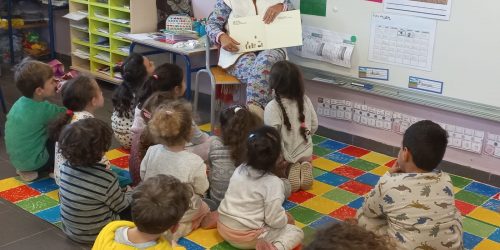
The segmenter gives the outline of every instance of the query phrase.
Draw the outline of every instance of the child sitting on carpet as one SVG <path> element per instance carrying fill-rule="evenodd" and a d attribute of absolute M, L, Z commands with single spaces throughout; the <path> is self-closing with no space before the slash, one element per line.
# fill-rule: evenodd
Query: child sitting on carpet
<path fill-rule="evenodd" d="M 246 162 L 236 168 L 230 180 L 228 189 L 218 209 L 219 217 L 217 228 L 220 235 L 233 246 L 237 248 L 248 249 L 254 248 L 259 249 L 292 249 L 301 243 L 304 236 L 303 231 L 294 225 L 294 221 L 291 215 L 287 214 L 282 206 L 287 192 L 285 181 L 281 179 L 272 173 L 280 161 L 281 142 L 279 132 L 271 127 L 265 126 L 250 133 L 246 141 L 247 153 Z"/>
<path fill-rule="evenodd" d="M 88 118 L 70 124 L 64 127 L 59 138 L 59 145 L 62 155 L 67 161 L 61 165 L 60 187 L 59 191 L 61 220 L 64 233 L 72 240 L 83 243 L 93 243 L 102 228 L 112 221 L 121 219 L 130 220 L 130 207 L 131 197 L 120 189 L 116 174 L 110 170 L 106 169 L 105 165 L 99 163 L 105 153 L 110 147 L 113 134 L 111 127 L 106 123 L 95 118 Z"/>
<path fill-rule="evenodd" d="M 176 241 L 181 237 L 185 236 L 200 226 L 206 228 L 215 227 L 216 220 L 212 216 L 216 216 L 216 212 L 210 213 L 209 207 L 201 198 L 208 189 L 209 185 L 206 173 L 207 170 L 204 161 L 197 155 L 186 150 L 185 146 L 191 137 L 192 125 L 192 115 L 191 106 L 188 102 L 181 100 L 176 100 L 155 109 L 151 119 L 148 123 L 147 128 L 154 141 L 160 144 L 149 147 L 145 156 L 141 163 L 140 174 L 142 179 L 146 180 L 159 174 L 167 174 L 178 178 L 181 182 L 190 184 L 194 191 L 191 200 L 191 207 L 184 215 L 180 222 L 179 229 L 172 235 L 172 240 Z"/>
<path fill-rule="evenodd" d="M 132 197 L 131 213 L 133 222 L 127 221 L 115 221 L 110 223 L 101 230 L 93 246 L 93 250 L 145 249 L 172 249 L 170 242 L 163 237 L 163 233 L 168 230 L 174 232 L 177 228 L 179 222 L 183 215 L 189 208 L 192 191 L 188 184 L 182 183 L 174 177 L 167 175 L 160 174 L 143 181 L 134 191 Z"/>
<path fill-rule="evenodd" d="M 139 171 L 142 157 L 139 152 L 140 148 L 150 145 L 141 144 L 141 135 L 146 125 L 145 120 L 149 120 L 148 116 L 150 117 L 157 105 L 164 101 L 166 102 L 180 98 L 184 95 L 186 88 L 185 82 L 183 80 L 183 72 L 181 68 L 174 64 L 166 63 L 156 68 L 153 74 L 145 83 L 137 98 L 137 106 L 135 110 L 134 121 L 131 130 L 133 135 L 132 139 L 131 154 L 129 160 L 129 168 L 133 181 L 133 185 L 137 185 L 141 181 Z M 192 128 L 193 133 L 188 141 L 191 145 L 187 147 L 188 150 L 200 156 L 203 160 L 207 159 L 209 144 L 209 136 L 200 130 L 193 121 Z M 148 101 L 149 98 L 155 98 L 155 101 Z M 156 93 L 163 93 L 160 95 L 153 97 Z"/>
<path fill-rule="evenodd" d="M 94 117 L 93 113 L 99 108 L 102 108 L 104 104 L 104 98 L 101 90 L 95 79 L 91 76 L 81 74 L 76 77 L 67 81 L 62 87 L 61 92 L 63 105 L 67 108 L 66 113 L 61 115 L 58 119 L 54 120 L 49 126 L 49 135 L 52 140 L 56 141 L 55 148 L 54 175 L 55 182 L 59 185 L 60 177 L 60 166 L 66 161 L 59 150 L 59 146 L 57 140 L 62 129 L 66 125 L 80 120 Z M 104 155 L 100 163 L 107 165 L 109 167 L 110 164 Z"/>
<path fill-rule="evenodd" d="M 363 205 L 358 211 L 358 221 L 359 225 L 378 234 L 391 236 L 397 244 L 398 249 L 455 249 L 463 249 L 461 216 L 456 207 L 453 191 L 453 186 L 449 175 L 436 169 L 444 156 L 448 141 L 447 132 L 437 124 L 428 120 L 424 120 L 411 125 L 405 132 L 397 160 L 390 172 L 382 176 L 376 186 L 367 196 Z"/>
<path fill-rule="evenodd" d="M 262 125 L 259 118 L 251 112 L 244 106 L 238 105 L 234 105 L 223 110 L 220 115 L 221 137 L 214 137 L 211 142 L 209 152 L 209 160 L 210 170 L 209 174 L 210 190 L 210 199 L 219 205 L 224 196 L 229 184 L 229 181 L 236 167 L 246 161 L 246 140 L 250 131 Z"/>
<path fill-rule="evenodd" d="M 302 75 L 298 67 L 294 64 L 287 61 L 281 61 L 273 64 L 269 78 L 270 88 L 274 90 L 275 98 L 266 105 L 264 113 L 264 123 L 275 128 L 280 132 L 282 139 L 281 146 L 284 159 L 290 164 L 288 176 L 291 185 L 292 193 L 300 189 L 307 190 L 312 188 L 313 178 L 311 160 L 312 162 L 313 147 L 312 136 L 316 131 L 318 127 L 318 118 L 315 109 L 310 100 L 304 93 L 304 84 Z"/>
<path fill-rule="evenodd" d="M 48 64 L 26 58 L 17 66 L 14 78 L 17 88 L 23 96 L 16 101 L 9 111 L 5 125 L 5 138 L 6 150 L 12 164 L 23 181 L 32 181 L 38 178 L 38 171 L 45 169 L 50 170 L 54 163 L 54 141 L 48 139 L 48 135 L 47 126 L 49 122 L 65 111 L 65 108 L 58 106 L 47 101 L 47 99 L 55 95 L 57 83 L 54 77 L 53 70 Z"/>

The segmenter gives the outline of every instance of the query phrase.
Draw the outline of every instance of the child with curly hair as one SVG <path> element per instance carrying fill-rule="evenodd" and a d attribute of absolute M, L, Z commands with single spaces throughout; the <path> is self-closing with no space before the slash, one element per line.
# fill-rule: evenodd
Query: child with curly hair
<path fill-rule="evenodd" d="M 88 118 L 69 124 L 63 128 L 58 141 L 61 154 L 67 161 L 60 166 L 60 187 L 59 191 L 61 220 L 64 233 L 71 239 L 78 242 L 91 244 L 105 225 L 112 221 L 121 219 L 130 220 L 130 207 L 131 197 L 122 191 L 118 184 L 118 179 L 115 173 L 107 169 L 105 165 L 99 163 L 105 153 L 110 147 L 113 134 L 111 127 L 106 123 L 95 118 Z"/>
<path fill-rule="evenodd" d="M 216 226 L 213 218 L 217 213 L 211 214 L 208 206 L 202 199 L 209 186 L 206 172 L 207 170 L 204 161 L 197 155 L 186 150 L 185 147 L 191 137 L 192 119 L 191 105 L 187 102 L 182 100 L 176 100 L 165 105 L 161 105 L 155 109 L 149 122 L 147 128 L 154 141 L 159 144 L 149 147 L 141 163 L 140 174 L 142 179 L 146 180 L 159 174 L 167 174 L 178 178 L 181 182 L 190 184 L 193 189 L 193 195 L 191 199 L 191 207 L 184 215 L 180 222 L 180 225 L 177 231 L 173 233 L 172 240 L 176 241 L 181 237 L 185 236 L 199 227 L 208 228 Z"/>

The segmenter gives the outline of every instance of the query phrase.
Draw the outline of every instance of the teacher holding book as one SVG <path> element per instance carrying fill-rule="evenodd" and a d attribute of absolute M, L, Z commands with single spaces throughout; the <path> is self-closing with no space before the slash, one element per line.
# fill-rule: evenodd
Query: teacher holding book
<path fill-rule="evenodd" d="M 268 79 L 269 73 L 273 64 L 286 59 L 286 53 L 284 49 L 279 49 L 275 49 L 249 52 L 235 56 L 230 53 L 221 53 L 219 59 L 219 64 L 226 69 L 228 73 L 234 76 L 243 83 L 247 85 L 246 90 L 247 104 L 250 111 L 263 118 L 263 109 L 268 102 L 272 100 L 272 94 L 269 87 Z M 206 28 L 207 33 L 212 43 L 220 45 L 221 49 L 228 52 L 237 53 L 239 42 L 232 38 L 229 32 L 227 22 L 233 18 L 244 17 L 259 15 L 263 16 L 263 22 L 267 24 L 272 23 L 279 14 L 284 11 L 294 9 L 290 0 L 217 0 L 214 10 L 209 16 Z"/>

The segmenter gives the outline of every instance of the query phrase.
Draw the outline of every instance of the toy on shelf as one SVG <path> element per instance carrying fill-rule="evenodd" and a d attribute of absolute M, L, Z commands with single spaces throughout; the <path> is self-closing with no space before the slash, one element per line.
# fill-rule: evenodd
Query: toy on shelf
<path fill-rule="evenodd" d="M 27 55 L 36 57 L 40 57 L 49 54 L 49 51 L 46 43 L 40 40 L 40 35 L 35 32 L 31 31 L 25 33 L 22 42 L 24 51 Z"/>

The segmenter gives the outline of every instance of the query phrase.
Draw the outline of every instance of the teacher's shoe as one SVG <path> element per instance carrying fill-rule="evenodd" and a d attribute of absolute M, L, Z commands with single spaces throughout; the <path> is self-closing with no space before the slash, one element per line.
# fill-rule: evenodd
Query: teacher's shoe
<path fill-rule="evenodd" d="M 254 114 L 262 121 L 263 121 L 264 111 L 259 105 L 253 103 L 249 103 L 248 106 L 248 110 Z"/>

